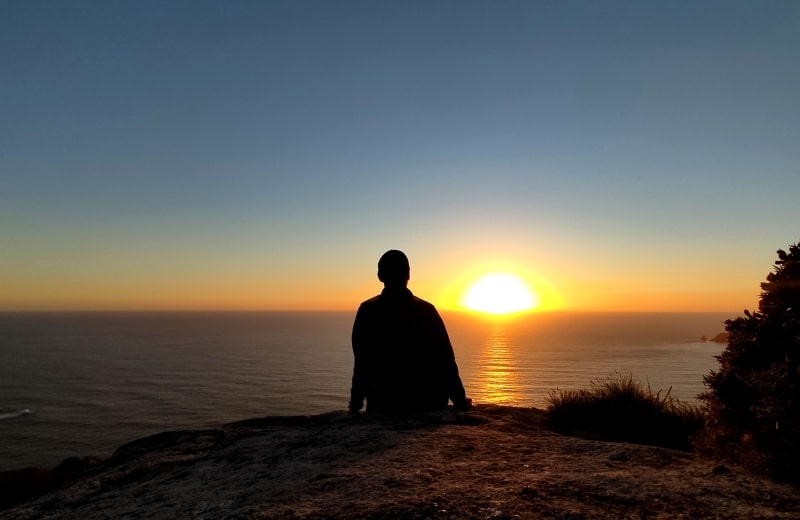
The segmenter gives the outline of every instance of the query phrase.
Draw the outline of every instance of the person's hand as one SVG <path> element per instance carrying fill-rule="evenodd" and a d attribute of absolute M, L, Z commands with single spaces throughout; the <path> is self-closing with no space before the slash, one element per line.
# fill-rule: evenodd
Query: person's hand
<path fill-rule="evenodd" d="M 472 399 L 470 398 L 465 398 L 463 402 L 455 406 L 456 409 L 460 411 L 465 411 L 469 410 L 472 406 Z"/>
<path fill-rule="evenodd" d="M 352 395 L 348 405 L 349 414 L 355 416 L 359 415 L 360 411 L 363 406 L 363 398 L 359 400 L 354 398 L 353 399 Z"/>

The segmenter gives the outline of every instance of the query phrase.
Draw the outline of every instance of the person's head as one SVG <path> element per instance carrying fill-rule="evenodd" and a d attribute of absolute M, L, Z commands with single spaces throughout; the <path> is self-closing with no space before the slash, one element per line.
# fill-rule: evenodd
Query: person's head
<path fill-rule="evenodd" d="M 378 263 L 378 278 L 387 287 L 406 287 L 410 276 L 410 268 L 408 259 L 402 251 L 396 250 L 390 250 L 382 255 Z"/>

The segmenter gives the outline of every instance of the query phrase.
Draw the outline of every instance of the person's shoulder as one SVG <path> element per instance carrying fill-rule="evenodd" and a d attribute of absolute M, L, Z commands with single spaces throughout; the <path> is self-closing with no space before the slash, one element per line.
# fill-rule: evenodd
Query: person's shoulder
<path fill-rule="evenodd" d="M 377 295 L 364 301 L 360 304 L 360 308 L 368 308 L 377 305 L 381 295 Z"/>
<path fill-rule="evenodd" d="M 431 312 L 437 312 L 435 306 L 431 303 L 425 300 L 414 295 L 413 298 L 414 305 L 421 309 Z"/>

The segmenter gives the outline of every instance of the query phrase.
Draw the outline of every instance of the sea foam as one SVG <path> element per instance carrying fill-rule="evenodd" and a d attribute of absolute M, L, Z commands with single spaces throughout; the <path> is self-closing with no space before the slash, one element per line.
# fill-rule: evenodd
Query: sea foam
<path fill-rule="evenodd" d="M 0 420 L 10 419 L 26 415 L 33 413 L 30 409 L 14 410 L 0 409 Z"/>

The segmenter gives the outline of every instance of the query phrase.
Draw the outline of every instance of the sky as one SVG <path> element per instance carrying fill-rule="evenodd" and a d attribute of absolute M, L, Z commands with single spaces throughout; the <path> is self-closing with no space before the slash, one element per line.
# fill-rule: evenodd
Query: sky
<path fill-rule="evenodd" d="M 776 258 L 775 251 L 800 240 L 800 3 L 793 1 L 409 1 L 74 1 L 2 0 L 0 14 L 0 310 L 115 310 L 228 309 L 349 310 L 381 290 L 375 267 L 383 251 L 401 248 L 411 259 L 411 291 L 444 309 L 457 309 L 459 296 L 481 274 L 501 270 L 521 277 L 541 297 L 541 310 L 612 311 L 740 311 L 757 307 L 760 285 Z"/>

